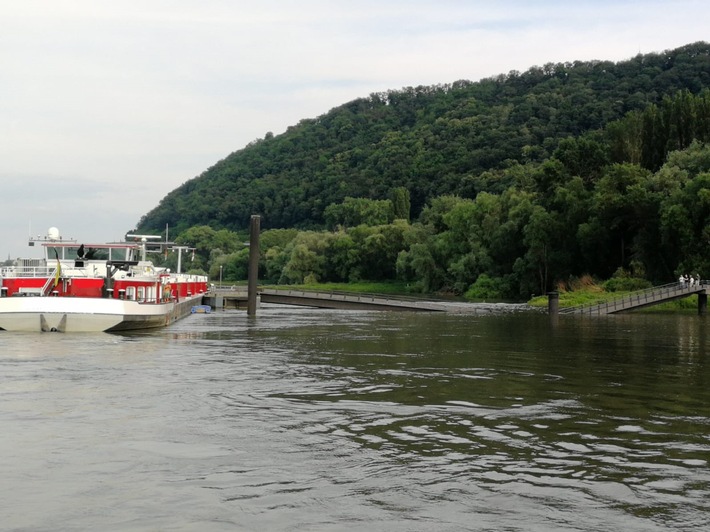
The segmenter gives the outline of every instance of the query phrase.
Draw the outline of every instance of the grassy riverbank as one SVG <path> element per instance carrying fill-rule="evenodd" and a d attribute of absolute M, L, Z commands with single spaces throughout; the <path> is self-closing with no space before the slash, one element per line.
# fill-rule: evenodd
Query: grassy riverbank
<path fill-rule="evenodd" d="M 629 292 L 595 293 L 587 293 L 583 292 L 576 292 L 560 294 L 560 308 L 571 307 L 600 303 L 617 299 Z M 693 295 L 683 299 L 668 302 L 641 309 L 635 310 L 635 312 L 686 312 L 693 313 L 697 312 L 697 296 Z M 548 303 L 548 296 L 539 296 L 530 300 L 528 304 L 534 307 L 547 307 Z"/>
<path fill-rule="evenodd" d="M 588 279 L 577 280 L 569 287 L 562 287 L 558 290 L 560 308 L 572 307 L 602 303 L 614 300 L 643 288 L 639 287 L 627 290 L 611 290 L 607 288 L 609 281 L 601 283 L 596 283 Z M 697 296 L 693 295 L 683 299 L 668 302 L 637 310 L 637 312 L 676 312 L 680 311 L 697 312 Z M 532 298 L 527 304 L 536 307 L 547 307 L 549 298 L 545 295 Z"/>

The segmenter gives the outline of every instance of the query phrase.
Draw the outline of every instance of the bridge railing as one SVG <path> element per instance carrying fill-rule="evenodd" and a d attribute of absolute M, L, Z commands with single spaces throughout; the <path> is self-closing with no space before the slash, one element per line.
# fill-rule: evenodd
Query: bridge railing
<path fill-rule="evenodd" d="M 451 301 L 444 298 L 409 296 L 400 294 L 365 292 L 352 292 L 337 290 L 310 290 L 296 289 L 280 288 L 275 290 L 281 290 L 295 293 L 300 292 L 319 296 L 352 297 L 358 297 L 363 299 L 378 300 L 387 300 L 409 302 L 442 302 Z"/>
<path fill-rule="evenodd" d="M 697 280 L 693 284 L 676 282 L 649 288 L 625 294 L 612 300 L 593 303 L 587 303 L 582 305 L 560 309 L 560 314 L 607 314 L 664 300 L 673 298 L 684 295 L 691 295 L 700 291 L 710 285 L 710 280 Z"/>
<path fill-rule="evenodd" d="M 442 299 L 438 300 L 381 293 L 352 292 L 340 291 L 326 291 L 294 289 L 276 289 L 263 287 L 258 292 L 264 296 L 280 296 L 311 298 L 315 300 L 330 301 L 338 301 L 354 303 L 370 303 L 382 305 L 391 304 L 398 306 L 406 306 L 412 308 L 417 306 L 431 308 L 438 307 L 447 300 Z"/>
<path fill-rule="evenodd" d="M 263 302 L 272 302 L 276 298 L 295 300 L 299 299 L 312 300 L 317 307 L 319 302 L 325 304 L 340 304 L 371 305 L 375 308 L 388 306 L 405 309 L 432 310 L 444 310 L 444 304 L 452 300 L 441 298 L 427 298 L 386 293 L 352 292 L 333 290 L 326 291 L 322 290 L 312 290 L 296 289 L 286 286 L 281 286 L 277 288 L 270 286 L 258 286 L 257 291 Z M 211 286 L 206 295 L 211 296 L 234 297 L 247 297 L 247 286 L 238 285 L 229 287 Z"/>
<path fill-rule="evenodd" d="M 281 285 L 277 287 L 266 285 L 265 286 L 259 285 L 257 289 L 258 293 L 266 292 L 271 293 L 281 292 L 285 294 L 304 294 L 322 298 L 335 297 L 358 297 L 364 300 L 389 300 L 409 302 L 430 302 L 434 301 L 447 302 L 453 300 L 441 297 L 439 298 L 431 296 L 411 296 L 399 294 L 367 292 L 353 292 L 341 290 L 326 290 L 295 288 L 285 285 Z M 210 292 L 214 292 L 218 294 L 224 294 L 230 292 L 247 292 L 247 286 L 243 285 L 233 285 L 231 286 L 215 286 L 210 288 Z"/>

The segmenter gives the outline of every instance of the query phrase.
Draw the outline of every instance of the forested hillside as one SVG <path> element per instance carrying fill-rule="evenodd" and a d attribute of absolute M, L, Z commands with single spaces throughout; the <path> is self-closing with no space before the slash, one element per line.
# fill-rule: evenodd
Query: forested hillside
<path fill-rule="evenodd" d="M 710 84 L 710 44 L 699 43 L 663 53 L 640 55 L 628 61 L 616 63 L 603 61 L 550 64 L 475 82 L 461 81 L 446 85 L 393 90 L 352 101 L 314 119 L 306 119 L 279 136 L 269 135 L 234 153 L 168 194 L 139 224 L 139 230 L 164 230 L 166 223 L 179 231 L 200 224 L 235 230 L 246 227 L 251 214 L 261 214 L 263 227 L 304 227 L 322 225 L 324 208 L 347 197 L 388 198 L 392 188 L 403 186 L 411 192 L 413 216 L 418 215 L 427 199 L 447 193 L 473 198 L 480 190 L 475 180 L 484 171 L 509 167 L 513 163 L 540 162 L 551 156 L 561 139 L 601 128 L 632 110 L 641 110 L 684 88 L 695 94 Z"/>
<path fill-rule="evenodd" d="M 424 290 L 484 291 L 502 296 L 521 297 L 544 290 L 558 280 L 584 273 L 610 277 L 619 267 L 654 281 L 673 278 L 678 268 L 710 268 L 704 249 L 710 242 L 706 229 L 710 178 L 706 144 L 710 139 L 710 44 L 700 42 L 671 51 L 643 55 L 618 63 L 600 61 L 551 64 L 476 82 L 461 81 L 446 85 L 390 91 L 349 102 L 315 119 L 304 120 L 281 135 L 266 137 L 231 155 L 167 195 L 156 208 L 141 219 L 138 230 L 162 232 L 166 225 L 185 242 L 202 248 L 202 267 L 213 273 L 218 262 L 235 278 L 240 272 L 239 250 L 230 249 L 228 234 L 245 228 L 251 214 L 262 214 L 262 228 L 330 229 L 329 233 L 272 232 L 275 244 L 263 254 L 263 274 L 279 282 L 297 282 L 306 277 L 333 280 L 401 277 Z M 217 245 L 224 255 L 208 256 Z"/>

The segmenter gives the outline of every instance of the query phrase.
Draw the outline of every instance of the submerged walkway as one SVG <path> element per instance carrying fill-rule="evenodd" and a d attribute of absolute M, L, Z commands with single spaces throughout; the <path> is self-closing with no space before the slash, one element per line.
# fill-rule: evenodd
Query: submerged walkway
<path fill-rule="evenodd" d="M 686 283 L 682 285 L 678 282 L 672 283 L 627 294 L 617 299 L 601 303 L 583 305 L 558 310 L 560 314 L 605 315 L 629 311 L 687 297 L 698 294 L 698 314 L 705 314 L 707 306 L 707 295 L 710 288 L 710 281 L 702 280 L 690 285 Z"/>
<path fill-rule="evenodd" d="M 383 295 L 309 291 L 297 290 L 259 288 L 257 293 L 262 303 L 282 304 L 289 305 L 336 309 L 369 310 L 398 310 L 440 312 L 447 310 L 446 306 L 440 303 L 413 298 L 389 296 Z M 207 293 L 205 299 L 206 303 L 219 308 L 241 308 L 247 299 L 247 292 L 246 287 L 237 286 L 230 289 L 216 289 Z"/>
<path fill-rule="evenodd" d="M 420 300 L 412 298 L 365 294 L 349 294 L 334 292 L 315 292 L 295 290 L 288 290 L 268 289 L 264 288 L 259 291 L 261 302 L 337 309 L 378 310 L 442 311 L 446 310 L 444 306 L 435 302 Z"/>

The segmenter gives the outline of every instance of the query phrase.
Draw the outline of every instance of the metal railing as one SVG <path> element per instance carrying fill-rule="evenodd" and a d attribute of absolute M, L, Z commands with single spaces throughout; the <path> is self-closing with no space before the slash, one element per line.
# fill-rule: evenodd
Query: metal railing
<path fill-rule="evenodd" d="M 49 276 L 42 289 L 42 295 L 44 296 L 48 295 L 51 291 L 53 283 L 58 280 L 57 275 L 59 269 L 55 268 Z"/>
<path fill-rule="evenodd" d="M 675 282 L 629 293 L 609 301 L 591 303 L 560 309 L 560 314 L 570 314 L 603 315 L 641 307 L 689 296 L 705 290 L 710 284 L 710 280 L 698 280 L 691 284 Z"/>
<path fill-rule="evenodd" d="M 267 291 L 270 293 L 282 292 L 285 294 L 302 294 L 311 295 L 323 298 L 342 297 L 359 297 L 363 299 L 373 299 L 396 300 L 407 302 L 445 302 L 452 301 L 452 299 L 431 297 L 420 297 L 397 294 L 366 292 L 355 292 L 336 290 L 297 289 L 291 288 L 287 285 L 282 285 L 275 287 L 270 285 L 266 286 L 258 285 L 257 292 Z M 230 293 L 246 293 L 249 288 L 245 285 L 241 285 L 221 286 L 217 285 L 209 288 L 208 292 L 214 292 L 218 294 Z"/>
<path fill-rule="evenodd" d="M 45 277 L 55 272 L 55 266 L 27 266 L 25 267 L 13 267 L 3 268 L 1 274 L 5 277 L 19 277 L 26 278 Z"/>

